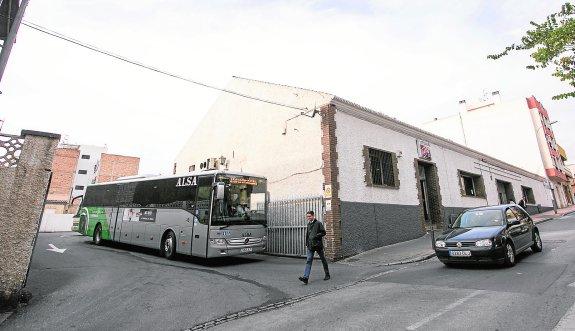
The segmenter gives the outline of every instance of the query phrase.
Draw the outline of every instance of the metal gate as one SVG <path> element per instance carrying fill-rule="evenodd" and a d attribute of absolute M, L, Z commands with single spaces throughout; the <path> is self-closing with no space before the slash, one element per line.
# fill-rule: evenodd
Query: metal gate
<path fill-rule="evenodd" d="M 266 249 L 266 253 L 290 256 L 306 256 L 305 239 L 307 221 L 305 215 L 307 211 L 314 211 L 316 219 L 323 222 L 323 197 L 311 197 L 305 198 L 276 201 L 270 201 L 268 204 L 268 226 L 267 231 L 268 243 Z"/>

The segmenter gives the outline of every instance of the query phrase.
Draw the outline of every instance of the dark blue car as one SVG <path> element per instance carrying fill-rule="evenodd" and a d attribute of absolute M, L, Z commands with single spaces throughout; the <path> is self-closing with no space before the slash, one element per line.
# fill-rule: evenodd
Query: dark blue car
<path fill-rule="evenodd" d="M 499 263 L 512 267 L 516 262 L 516 255 L 529 248 L 536 252 L 542 252 L 542 242 L 537 228 L 528 213 L 518 205 L 512 204 L 510 205 L 501 205 L 476 208 L 468 210 L 459 215 L 456 221 L 441 235 L 436 238 L 435 245 L 436 254 L 440 261 L 447 265 L 459 263 L 478 263 L 482 262 Z"/>

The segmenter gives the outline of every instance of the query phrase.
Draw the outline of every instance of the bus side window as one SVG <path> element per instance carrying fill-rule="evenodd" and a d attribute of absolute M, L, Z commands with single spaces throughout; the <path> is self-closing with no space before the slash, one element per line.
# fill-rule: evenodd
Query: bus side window
<path fill-rule="evenodd" d="M 198 180 L 198 188 L 196 208 L 197 213 L 195 214 L 198 218 L 199 223 L 204 224 L 208 224 L 209 218 L 210 206 L 212 191 L 212 187 L 213 177 L 200 177 Z"/>

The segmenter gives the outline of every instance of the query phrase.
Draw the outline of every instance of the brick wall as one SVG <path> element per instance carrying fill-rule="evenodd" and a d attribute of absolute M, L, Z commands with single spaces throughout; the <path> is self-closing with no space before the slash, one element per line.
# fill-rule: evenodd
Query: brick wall
<path fill-rule="evenodd" d="M 329 105 L 321 108 L 321 125 L 322 135 L 321 139 L 323 150 L 322 152 L 324 184 L 331 185 L 332 191 L 332 198 L 326 200 L 331 200 L 331 210 L 327 211 L 324 218 L 326 231 L 325 242 L 326 246 L 325 251 L 327 257 L 332 260 L 336 260 L 342 257 L 341 252 L 342 243 L 341 220 L 339 190 L 337 158 L 338 158 L 336 147 L 337 146 L 336 127 L 335 117 L 336 109 L 334 105 Z"/>
<path fill-rule="evenodd" d="M 137 157 L 126 156 L 102 153 L 98 173 L 96 180 L 97 183 L 113 181 L 120 177 L 127 176 L 137 175 L 139 170 L 139 165 L 140 159 Z"/>
<path fill-rule="evenodd" d="M 57 148 L 55 154 L 52 164 L 52 178 L 48 194 L 47 200 L 52 201 L 67 201 L 69 200 L 76 173 L 77 166 L 80 150 L 76 148 Z"/>

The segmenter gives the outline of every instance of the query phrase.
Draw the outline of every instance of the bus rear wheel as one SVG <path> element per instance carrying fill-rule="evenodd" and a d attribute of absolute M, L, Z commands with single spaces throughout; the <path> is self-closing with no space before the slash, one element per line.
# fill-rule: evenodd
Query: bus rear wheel
<path fill-rule="evenodd" d="M 102 244 L 102 235 L 101 226 L 102 225 L 98 224 L 95 229 L 93 235 L 93 243 L 98 246 Z"/>
<path fill-rule="evenodd" d="M 162 244 L 162 253 L 165 258 L 172 260 L 175 258 L 176 254 L 176 239 L 175 234 L 171 231 L 169 231 L 165 236 L 163 241 Z"/>

